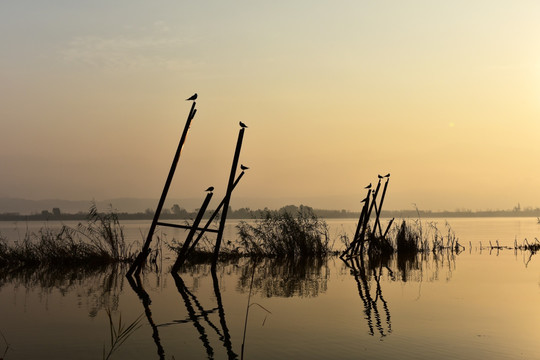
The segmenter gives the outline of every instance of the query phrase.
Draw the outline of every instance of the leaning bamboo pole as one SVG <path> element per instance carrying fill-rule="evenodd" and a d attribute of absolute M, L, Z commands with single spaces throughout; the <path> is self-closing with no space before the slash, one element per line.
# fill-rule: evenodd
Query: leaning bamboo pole
<path fill-rule="evenodd" d="M 188 115 L 184 129 L 174 157 L 159 201 L 150 227 L 148 232 L 147 237 L 142 249 L 130 267 L 126 275 L 130 277 L 133 273 L 140 274 L 143 265 L 150 251 L 150 245 L 164 204 L 181 154 L 182 149 L 186 139 L 192 121 L 196 113 L 196 102 L 193 101 L 192 106 Z"/>
<path fill-rule="evenodd" d="M 208 229 L 210 225 L 219 212 L 222 208 L 224 204 L 225 200 L 225 198 L 223 198 L 221 202 L 207 221 L 207 222 L 202 230 L 198 229 L 200 231 L 196 238 L 193 242 L 188 251 L 186 254 L 186 258 L 189 253 L 193 251 L 200 240 Z M 245 171 L 242 171 L 235 181 L 233 185 L 233 191 L 245 173 Z"/>
<path fill-rule="evenodd" d="M 185 260 L 190 244 L 194 236 L 200 222 L 213 195 L 210 191 L 206 196 L 200 209 L 192 225 L 192 227 L 186 238 L 183 245 L 171 270 L 171 272 L 177 272 Z"/>
<path fill-rule="evenodd" d="M 245 129 L 245 125 L 241 124 L 241 128 L 239 132 L 238 138 L 230 174 L 226 193 L 223 204 L 223 208 L 214 250 L 214 255 L 212 263 L 211 269 L 215 270 L 217 266 L 217 262 L 224 229 L 231 196 L 234 185 L 235 176 L 238 165 L 238 160 L 240 155 Z"/>

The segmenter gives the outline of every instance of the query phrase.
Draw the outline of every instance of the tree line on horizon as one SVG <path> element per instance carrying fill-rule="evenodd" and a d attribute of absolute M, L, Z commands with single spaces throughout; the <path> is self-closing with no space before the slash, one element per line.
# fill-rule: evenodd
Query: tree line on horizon
<path fill-rule="evenodd" d="M 405 218 L 442 217 L 446 218 L 459 217 L 540 217 L 540 208 L 528 208 L 522 209 L 519 205 L 510 210 L 492 210 L 474 211 L 466 209 L 450 211 L 438 211 L 413 209 L 407 210 L 382 210 L 381 217 L 386 218 Z M 287 205 L 276 210 L 266 208 L 253 210 L 248 207 L 233 210 L 230 206 L 228 212 L 228 219 L 258 219 L 263 218 L 268 214 L 273 214 L 287 212 L 294 213 L 299 211 L 303 207 L 310 209 L 317 216 L 321 218 L 359 218 L 360 212 L 346 210 L 316 209 L 303 205 Z M 85 220 L 88 216 L 88 212 L 66 213 L 62 212 L 60 208 L 56 207 L 51 210 L 44 210 L 39 213 L 27 214 L 21 214 L 17 212 L 0 213 L 0 221 L 70 220 Z M 187 220 L 196 218 L 199 208 L 191 212 L 175 204 L 170 208 L 164 208 L 161 213 L 160 219 L 167 220 Z M 154 215 L 154 210 L 149 208 L 142 212 L 130 213 L 117 211 L 110 209 L 102 213 L 114 212 L 120 220 L 151 220 Z M 205 212 L 204 218 L 209 218 L 215 210 L 210 209 Z"/>

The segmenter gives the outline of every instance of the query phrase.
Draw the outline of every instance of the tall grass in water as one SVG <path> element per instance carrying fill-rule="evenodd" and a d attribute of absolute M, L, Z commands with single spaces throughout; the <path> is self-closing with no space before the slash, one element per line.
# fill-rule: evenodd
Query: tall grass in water
<path fill-rule="evenodd" d="M 295 210 L 282 209 L 278 212 L 266 211 L 263 218 L 256 221 L 255 226 L 242 221 L 237 227 L 240 240 L 240 247 L 247 254 L 253 256 L 282 256 L 287 257 L 310 256 L 323 256 L 331 252 L 331 248 L 327 224 L 316 216 L 311 208 L 302 205 Z"/>
<path fill-rule="evenodd" d="M 9 349 L 9 345 L 10 346 L 7 340 L 1 331 L 0 330 L 0 335 L 5 343 L 5 347 L 6 347 L 1 357 L 0 356 L 0 360 L 4 359 Z"/>
<path fill-rule="evenodd" d="M 87 225 L 79 223 L 76 230 L 85 237 L 95 249 L 105 256 L 108 255 L 113 259 L 122 260 L 129 259 L 132 255 L 129 248 L 126 244 L 122 226 L 120 225 L 117 214 L 112 209 L 106 213 L 99 213 L 95 204 L 92 204 L 88 216 Z"/>
<path fill-rule="evenodd" d="M 460 244 L 458 239 L 448 223 L 445 224 L 447 230 L 446 235 L 440 232 L 436 223 L 428 223 L 428 230 L 423 229 L 420 220 L 415 221 L 411 223 L 403 220 L 401 225 L 397 226 L 389 237 L 391 241 L 395 243 L 395 247 L 398 254 L 414 254 L 420 252 L 426 252 L 430 251 L 434 252 L 446 250 L 454 251 L 458 253 L 465 248 Z"/>
<path fill-rule="evenodd" d="M 422 240 L 421 233 L 418 229 L 407 224 L 405 220 L 403 220 L 395 236 L 396 249 L 398 253 L 415 253 L 424 249 L 425 244 Z"/>
<path fill-rule="evenodd" d="M 98 213 L 96 207 L 92 205 L 88 217 L 87 225 L 79 224 L 75 229 L 64 225 L 58 230 L 43 227 L 36 233 L 26 233 L 23 239 L 12 244 L 8 243 L 7 239 L 0 238 L 0 266 L 8 266 L 12 268 L 31 266 L 78 266 L 99 265 L 117 262 L 128 261 L 133 258 L 133 254 L 126 244 L 122 228 L 119 223 L 117 215 L 112 211 L 104 214 Z"/>
<path fill-rule="evenodd" d="M 110 348 L 107 353 L 104 345 L 103 350 L 103 359 L 108 360 L 120 347 L 134 332 L 142 326 L 140 323 L 142 319 L 142 314 L 132 322 L 129 324 L 123 324 L 121 315 L 121 313 L 119 317 L 118 324 L 115 326 L 112 316 L 111 311 L 107 309 L 107 313 L 109 322 L 110 344 Z"/>

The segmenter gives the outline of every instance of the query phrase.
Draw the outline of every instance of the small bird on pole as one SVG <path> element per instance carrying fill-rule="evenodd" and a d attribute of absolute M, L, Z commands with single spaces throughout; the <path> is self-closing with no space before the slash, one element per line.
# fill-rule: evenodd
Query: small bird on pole
<path fill-rule="evenodd" d="M 240 167 L 242 171 L 247 170 L 250 168 L 246 166 L 245 167 L 242 163 Z"/>
<path fill-rule="evenodd" d="M 196 92 L 195 94 L 190 97 L 185 100 L 187 101 L 192 101 L 196 100 L 198 96 Z"/>
<path fill-rule="evenodd" d="M 383 177 L 383 176 L 379 174 L 378 177 L 380 179 L 384 178 Z"/>
<path fill-rule="evenodd" d="M 364 188 L 366 189 L 370 189 L 372 185 L 371 182 L 369 185 Z"/>
<path fill-rule="evenodd" d="M 240 120 L 239 125 L 243 128 L 247 128 L 248 126 L 241 121 Z"/>
<path fill-rule="evenodd" d="M 385 177 L 387 178 L 390 177 L 390 173 L 389 173 L 384 176 Z"/>
<path fill-rule="evenodd" d="M 215 187 L 211 186 L 210 187 L 205 190 L 205 191 L 210 192 L 211 192 L 215 189 L 213 188 Z"/>

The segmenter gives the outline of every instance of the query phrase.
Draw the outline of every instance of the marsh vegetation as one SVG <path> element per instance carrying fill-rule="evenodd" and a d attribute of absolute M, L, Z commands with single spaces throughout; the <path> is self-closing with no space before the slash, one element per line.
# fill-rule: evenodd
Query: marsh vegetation
<path fill-rule="evenodd" d="M 75 228 L 63 225 L 58 229 L 44 226 L 37 232 L 26 232 L 22 239 L 9 243 L 7 239 L 0 237 L 0 266 L 6 266 L 11 268 L 28 267 L 72 267 L 76 266 L 87 267 L 98 267 L 113 263 L 130 261 L 133 257 L 131 246 L 126 243 L 122 227 L 119 222 L 117 215 L 112 211 L 105 213 L 99 213 L 93 204 L 88 214 L 86 223 L 79 223 Z"/>
<path fill-rule="evenodd" d="M 273 256 L 294 258 L 295 257 L 319 257 L 329 255 L 333 250 L 326 222 L 315 215 L 312 208 L 301 205 L 300 207 L 291 209 L 284 208 L 277 212 L 266 211 L 261 219 L 257 219 L 253 225 L 244 221 L 237 226 L 240 246 L 245 253 L 251 256 Z"/>

